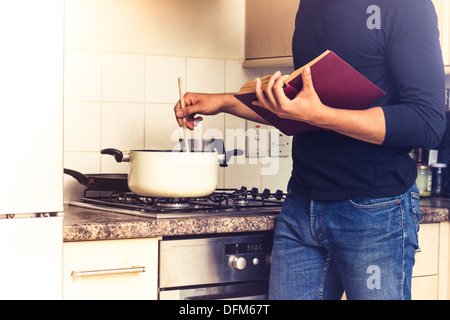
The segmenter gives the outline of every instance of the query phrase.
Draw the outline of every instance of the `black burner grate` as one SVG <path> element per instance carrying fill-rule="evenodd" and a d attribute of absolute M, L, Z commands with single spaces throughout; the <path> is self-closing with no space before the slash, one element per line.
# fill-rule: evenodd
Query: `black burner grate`
<path fill-rule="evenodd" d="M 147 197 L 137 195 L 133 193 L 118 193 L 112 192 L 105 195 L 100 195 L 97 193 L 88 195 L 89 190 L 86 190 L 84 196 L 81 200 L 82 202 L 106 206 L 112 208 L 129 209 L 144 212 L 176 212 L 180 211 L 189 212 L 198 211 L 207 212 L 228 211 L 226 210 L 241 211 L 254 211 L 260 208 L 280 208 L 285 198 L 285 193 L 279 190 L 274 193 L 267 189 L 260 193 L 256 187 L 249 190 L 243 186 L 240 189 L 226 188 L 228 189 L 218 189 L 210 195 L 204 197 L 192 198 L 169 198 Z"/>

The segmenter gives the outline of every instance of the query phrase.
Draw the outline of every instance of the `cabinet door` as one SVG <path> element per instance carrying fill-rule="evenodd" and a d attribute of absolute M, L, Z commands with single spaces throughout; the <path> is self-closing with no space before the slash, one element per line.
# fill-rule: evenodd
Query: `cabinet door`
<path fill-rule="evenodd" d="M 63 212 L 63 82 L 64 22 L 64 0 L 15 0 L 13 1 L 0 1 L 0 36 L 2 48 L 0 63 L 1 104 L 0 129 L 0 146 L 2 150 L 8 150 L 8 156 L 2 157 L 2 181 L 7 182 L 0 185 L 0 213 Z"/>
<path fill-rule="evenodd" d="M 443 41 L 444 64 L 449 65 L 450 65 L 450 1 L 445 1 L 444 6 L 443 18 L 444 22 L 443 29 L 441 29 L 443 33 L 443 37 L 445 38 Z"/>
<path fill-rule="evenodd" d="M 432 0 L 435 7 L 438 18 L 438 26 L 440 33 L 440 40 L 441 46 L 443 53 L 444 64 L 450 65 L 450 1 L 446 0 Z"/>
<path fill-rule="evenodd" d="M 0 300 L 11 299 L 28 299 L 37 300 L 48 299 L 53 300 L 62 298 L 62 259 L 63 217 L 49 217 L 47 218 L 26 218 L 0 219 Z"/>
<path fill-rule="evenodd" d="M 420 249 L 416 253 L 415 257 L 416 261 L 413 270 L 413 277 L 431 275 L 438 275 L 438 266 L 439 244 L 439 223 L 432 223 L 430 224 L 421 224 L 419 232 L 419 245 Z"/>
<path fill-rule="evenodd" d="M 245 53 L 246 59 L 262 59 L 286 57 L 292 57 L 292 37 L 295 25 L 295 17 L 300 1 L 298 0 L 246 0 L 246 44 Z"/>
<path fill-rule="evenodd" d="M 417 277 L 412 279 L 412 289 L 411 296 L 412 300 L 438 300 L 438 277 L 436 274 L 435 276 Z"/>
<path fill-rule="evenodd" d="M 117 299 L 121 300 L 128 299 L 157 299 L 158 255 L 158 239 L 132 239 L 128 240 L 88 241 L 64 243 L 63 299 Z"/>

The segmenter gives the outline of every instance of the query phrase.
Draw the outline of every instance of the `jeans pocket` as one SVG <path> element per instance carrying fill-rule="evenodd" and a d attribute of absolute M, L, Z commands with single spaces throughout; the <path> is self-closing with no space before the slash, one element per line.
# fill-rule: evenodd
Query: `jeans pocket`
<path fill-rule="evenodd" d="M 399 205 L 401 201 L 400 197 L 396 196 L 397 197 L 375 198 L 352 199 L 349 199 L 348 201 L 352 207 L 363 210 L 368 210 L 388 208 L 394 206 Z"/>

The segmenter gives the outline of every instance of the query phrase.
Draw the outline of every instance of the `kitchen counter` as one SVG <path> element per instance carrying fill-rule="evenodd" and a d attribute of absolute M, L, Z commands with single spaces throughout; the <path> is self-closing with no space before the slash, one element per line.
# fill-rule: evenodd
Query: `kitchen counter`
<path fill-rule="evenodd" d="M 147 238 L 167 236 L 190 235 L 222 233 L 247 232 L 273 230 L 278 215 L 270 214 L 257 214 L 241 216 L 237 215 L 223 216 L 212 216 L 192 218 L 156 219 L 135 216 L 82 208 L 66 205 L 65 210 L 63 236 L 64 241 L 106 240 L 136 238 Z M 448 220 L 450 205 L 450 199 L 430 197 L 421 199 L 421 218 L 420 223 L 436 223 Z"/>
<path fill-rule="evenodd" d="M 421 198 L 420 203 L 420 210 L 421 218 L 420 223 L 436 223 L 449 220 L 450 199 L 446 198 L 436 197 L 428 197 L 426 198 Z"/>
<path fill-rule="evenodd" d="M 221 216 L 213 216 L 192 218 L 156 219 L 89 209 L 66 205 L 64 215 L 63 240 L 67 242 L 72 241 L 99 240 L 128 239 L 126 238 L 148 238 L 166 236 L 209 234 L 222 233 L 245 232 L 262 231 L 273 230 L 276 221 L 277 215 L 273 214 L 257 214 L 241 216 L 237 215 Z"/>

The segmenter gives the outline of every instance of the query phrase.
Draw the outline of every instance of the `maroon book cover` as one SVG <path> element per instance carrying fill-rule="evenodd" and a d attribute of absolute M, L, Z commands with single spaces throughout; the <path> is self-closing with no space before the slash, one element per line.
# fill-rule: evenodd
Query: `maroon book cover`
<path fill-rule="evenodd" d="M 329 52 L 310 66 L 313 84 L 316 91 L 322 103 L 328 106 L 342 109 L 361 110 L 365 109 L 385 95 L 385 92 L 375 85 L 331 51 L 327 51 Z M 266 109 L 252 105 L 252 101 L 257 100 L 255 92 L 236 94 L 235 97 L 245 104 L 286 135 L 294 135 L 317 130 L 324 130 L 318 127 L 299 121 L 281 118 Z M 302 85 L 301 73 L 286 83 L 284 90 L 287 97 L 293 99 L 301 91 Z"/>

